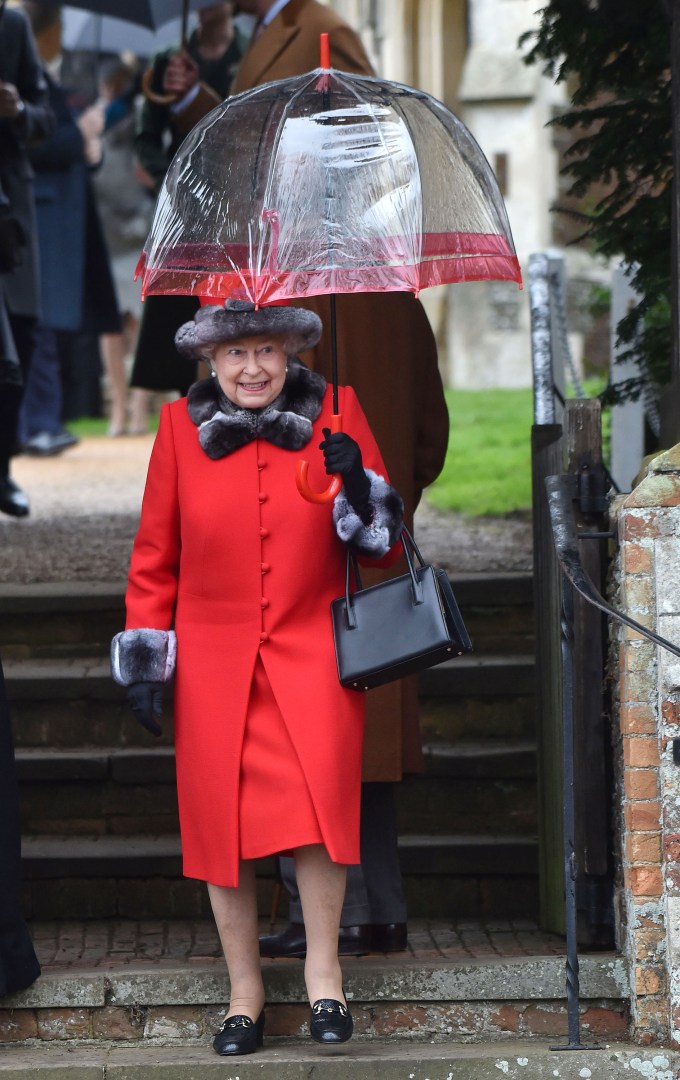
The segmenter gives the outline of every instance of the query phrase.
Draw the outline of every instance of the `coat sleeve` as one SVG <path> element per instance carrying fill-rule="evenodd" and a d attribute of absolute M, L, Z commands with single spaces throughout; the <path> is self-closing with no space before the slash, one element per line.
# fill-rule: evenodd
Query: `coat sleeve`
<path fill-rule="evenodd" d="M 364 468 L 370 484 L 369 508 L 373 517 L 369 525 L 365 524 L 348 501 L 343 487 L 335 500 L 333 511 L 333 520 L 340 539 L 354 550 L 356 554 L 373 559 L 383 559 L 398 541 L 403 521 L 403 499 L 389 482 L 381 454 L 355 393 L 351 387 L 344 387 L 341 407 L 344 431 L 358 443 L 361 451 Z"/>
<path fill-rule="evenodd" d="M 25 107 L 22 113 L 15 123 L 19 127 L 21 140 L 27 145 L 44 140 L 55 128 L 55 118 L 50 105 L 47 85 L 35 44 L 27 19 L 21 11 L 15 11 L 15 15 L 21 14 L 21 38 L 17 84 L 17 89 Z"/>
<path fill-rule="evenodd" d="M 145 98 L 137 115 L 134 139 L 134 150 L 138 162 L 153 180 L 155 195 L 160 191 L 169 163 L 166 147 L 166 141 L 170 127 L 170 114 L 168 106 L 155 103 Z M 161 91 L 164 71 L 167 64 L 167 52 L 165 51 L 155 56 L 152 65 L 152 85 L 155 91 Z"/>
<path fill-rule="evenodd" d="M 127 617 L 126 628 L 151 627 L 164 630 L 169 629 L 173 618 L 177 592 L 180 556 L 180 514 L 178 494 L 178 472 L 170 407 L 166 404 L 161 411 L 159 427 L 150 460 L 142 507 L 140 524 L 133 547 L 126 597 Z"/>
<path fill-rule="evenodd" d="M 58 87 L 50 83 L 50 101 L 57 120 L 56 129 L 48 139 L 29 148 L 29 157 L 35 169 L 39 171 L 54 170 L 68 170 L 74 163 L 85 163 L 84 142 L 79 128 L 69 108 L 63 91 Z"/>
<path fill-rule="evenodd" d="M 170 408 L 165 404 L 161 410 L 159 427 L 150 460 L 139 527 L 133 547 L 126 596 L 126 630 L 114 637 L 111 647 L 111 665 L 114 681 L 126 686 L 143 681 L 168 682 L 174 672 L 176 649 L 175 633 L 171 629 L 177 593 L 181 544 L 180 539 L 180 515 L 178 495 L 178 474 Z"/>
<path fill-rule="evenodd" d="M 448 447 L 449 427 L 449 416 L 441 376 L 439 371 L 436 344 L 431 331 L 426 341 L 425 351 L 418 366 L 418 376 L 416 387 L 420 395 L 416 410 L 416 429 L 414 443 L 413 477 L 414 487 L 414 510 L 420 500 L 423 490 L 437 478 L 443 468 Z"/>

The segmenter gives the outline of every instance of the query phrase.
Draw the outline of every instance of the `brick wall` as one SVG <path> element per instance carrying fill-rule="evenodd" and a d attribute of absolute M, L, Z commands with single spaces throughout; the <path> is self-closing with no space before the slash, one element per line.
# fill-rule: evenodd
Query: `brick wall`
<path fill-rule="evenodd" d="M 618 905 L 620 945 L 631 964 L 632 1015 L 635 1039 L 641 1043 L 671 1042 L 680 1047 L 680 765 L 673 762 L 673 738 L 680 738 L 680 660 L 630 629 L 615 623 L 617 639 L 615 708 L 619 722 L 615 755 L 619 849 Z M 680 646 L 680 444 L 652 461 L 647 475 L 631 494 L 618 501 L 615 511 L 620 542 L 615 563 L 619 589 L 616 605 L 638 622 Z"/>

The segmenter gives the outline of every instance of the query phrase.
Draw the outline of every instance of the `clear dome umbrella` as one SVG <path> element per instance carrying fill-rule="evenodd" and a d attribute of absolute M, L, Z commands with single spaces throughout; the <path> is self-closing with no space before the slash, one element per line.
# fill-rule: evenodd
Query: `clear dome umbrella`
<path fill-rule="evenodd" d="M 229 297 L 248 299 L 258 306 L 312 295 L 396 290 L 413 292 L 442 283 L 482 280 L 522 280 L 503 199 L 491 167 L 467 127 L 436 98 L 406 85 L 331 70 L 323 60 L 320 68 L 300 76 L 269 83 L 226 100 L 195 127 L 174 156 L 159 196 L 151 229 L 139 263 L 143 294 L 188 294 L 222 301 Z M 337 376 L 334 365 L 334 411 L 337 415 Z"/>

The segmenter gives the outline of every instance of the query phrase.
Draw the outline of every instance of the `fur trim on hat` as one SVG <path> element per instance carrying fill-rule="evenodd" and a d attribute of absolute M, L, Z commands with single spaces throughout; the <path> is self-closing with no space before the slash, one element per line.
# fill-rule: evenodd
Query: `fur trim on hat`
<path fill-rule="evenodd" d="M 372 522 L 367 526 L 348 501 L 343 487 L 334 502 L 333 519 L 337 533 L 341 540 L 352 548 L 356 554 L 377 559 L 381 559 L 398 540 L 403 522 L 403 500 L 397 491 L 382 477 L 367 468 L 366 474 L 370 481 L 369 509 L 372 513 Z"/>
<path fill-rule="evenodd" d="M 262 438 L 283 449 L 300 450 L 311 440 L 313 423 L 320 414 L 326 389 L 326 379 L 312 371 L 296 358 L 290 358 L 283 390 L 270 405 L 262 409 L 244 409 L 232 402 L 224 395 L 216 379 L 210 378 L 202 380 L 192 385 L 187 396 L 188 415 L 199 430 L 199 441 L 202 448 L 211 459 L 216 460 L 224 457 L 257 438 Z"/>
<path fill-rule="evenodd" d="M 182 325 L 176 333 L 175 342 L 178 351 L 189 358 L 205 356 L 210 346 L 244 337 L 264 335 L 276 335 L 285 338 L 287 350 L 291 355 L 310 349 L 319 341 L 322 331 L 322 322 L 316 314 L 301 307 L 283 306 L 267 306 L 256 309 L 251 302 L 228 299 L 223 306 L 211 305 L 200 308 L 194 319 Z"/>
<path fill-rule="evenodd" d="M 140 682 L 168 682 L 171 678 L 175 667 L 177 646 L 175 632 L 150 629 L 133 629 L 116 634 L 111 643 L 111 665 L 113 678 L 120 685 L 127 686 Z"/>

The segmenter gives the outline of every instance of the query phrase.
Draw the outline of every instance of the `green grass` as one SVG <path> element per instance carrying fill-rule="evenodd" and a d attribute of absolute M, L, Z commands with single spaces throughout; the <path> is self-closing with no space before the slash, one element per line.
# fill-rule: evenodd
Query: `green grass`
<path fill-rule="evenodd" d="M 108 427 L 108 419 L 104 418 L 83 417 L 75 420 L 68 421 L 65 426 L 71 432 L 80 438 L 96 436 L 106 436 Z M 150 416 L 148 425 L 150 432 L 156 432 L 158 425 L 158 415 Z"/>
<path fill-rule="evenodd" d="M 427 500 L 438 509 L 454 511 L 470 516 L 497 516 L 530 511 L 532 501 L 530 444 L 533 419 L 533 390 L 528 389 L 446 390 L 451 425 L 448 450 L 442 474 L 427 491 Z M 609 458 L 610 414 L 608 409 L 602 412 L 603 450 L 605 461 Z M 594 397 L 603 390 L 603 379 L 591 378 L 584 381 L 584 389 L 588 396 Z"/>
<path fill-rule="evenodd" d="M 449 442 L 443 473 L 427 491 L 427 500 L 437 508 L 456 511 L 471 516 L 491 515 L 496 516 L 531 509 L 531 477 L 530 444 L 532 417 L 532 389 L 513 390 L 446 390 L 451 424 Z"/>

